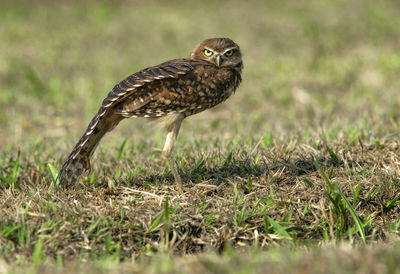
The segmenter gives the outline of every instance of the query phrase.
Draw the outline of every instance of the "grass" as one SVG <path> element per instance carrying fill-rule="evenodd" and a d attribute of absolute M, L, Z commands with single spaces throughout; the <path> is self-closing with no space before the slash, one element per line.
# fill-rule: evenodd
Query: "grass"
<path fill-rule="evenodd" d="M 215 273 L 264 272 L 266 265 L 271 272 L 354 272 L 395 273 L 399 271 L 399 220 L 400 200 L 399 111 L 400 67 L 399 40 L 400 7 L 396 1 L 357 1 L 260 2 L 229 1 L 175 2 L 167 5 L 160 2 L 95 1 L 50 3 L 46 1 L 22 2 L 6 1 L 0 4 L 0 129 L 0 272 L 166 272 Z M 92 160 L 93 173 L 71 189 L 60 189 L 56 180 L 58 170 L 99 106 L 103 98 L 116 82 L 141 68 L 174 58 L 187 56 L 195 44 L 207 37 L 229 36 L 241 46 L 244 56 L 243 82 L 235 95 L 222 105 L 185 120 L 176 150 L 176 160 L 182 176 L 186 193 L 181 196 L 175 189 L 172 175 L 160 152 L 166 135 L 143 120 L 131 119 L 123 122 L 103 140 Z"/>

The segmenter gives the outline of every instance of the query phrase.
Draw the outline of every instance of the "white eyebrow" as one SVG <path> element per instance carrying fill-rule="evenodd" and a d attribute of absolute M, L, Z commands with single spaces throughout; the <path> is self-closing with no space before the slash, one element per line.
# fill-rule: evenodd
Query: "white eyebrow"
<path fill-rule="evenodd" d="M 237 49 L 237 47 L 232 47 L 227 49 L 222 53 L 224 54 L 229 51 L 232 50 Z"/>

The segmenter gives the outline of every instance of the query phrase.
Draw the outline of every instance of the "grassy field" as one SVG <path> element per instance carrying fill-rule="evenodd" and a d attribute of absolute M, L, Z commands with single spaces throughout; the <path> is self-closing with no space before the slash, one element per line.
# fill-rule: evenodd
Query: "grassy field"
<path fill-rule="evenodd" d="M 297 272 L 400 273 L 400 27 L 400 4 L 396 1 L 330 1 L 177 1 L 166 4 L 161 1 L 7 1 L 0 3 L 0 272 L 85 273 L 131 272 L 200 273 Z M 225 103 L 184 121 L 176 149 L 176 158 L 185 189 L 184 196 L 175 190 L 172 174 L 160 153 L 166 134 L 143 119 L 127 119 L 103 139 L 92 160 L 93 173 L 70 189 L 55 188 L 54 181 L 59 169 L 111 88 L 131 73 L 173 58 L 186 57 L 197 43 L 209 37 L 230 37 L 241 46 L 244 57 L 243 82 L 234 96 Z"/>

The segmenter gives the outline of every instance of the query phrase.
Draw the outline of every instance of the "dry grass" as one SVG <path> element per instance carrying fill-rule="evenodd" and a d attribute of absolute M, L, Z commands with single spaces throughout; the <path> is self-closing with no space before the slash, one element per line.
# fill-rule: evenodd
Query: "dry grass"
<path fill-rule="evenodd" d="M 70 189 L 53 188 L 52 180 L 38 184 L 31 178 L 41 178 L 40 171 L 33 166 L 20 175 L 16 183 L 2 189 L 2 226 L 16 229 L 2 238 L 3 253 L 12 261 L 22 254 L 28 260 L 32 258 L 36 239 L 43 241 L 43 252 L 50 262 L 60 257 L 68 261 L 78 258 L 95 258 L 99 256 L 117 254 L 121 258 L 139 257 L 145 254 L 164 251 L 179 255 L 195 254 L 209 250 L 222 250 L 228 244 L 234 247 L 257 246 L 266 247 L 288 241 L 296 243 L 306 242 L 315 243 L 348 240 L 359 242 L 360 238 L 351 215 L 341 216 L 329 198 L 329 189 L 314 161 L 315 158 L 329 176 L 331 181 L 336 183 L 351 203 L 363 223 L 363 227 L 368 243 L 391 240 L 399 225 L 398 219 L 400 186 L 394 177 L 398 174 L 399 148 L 396 140 L 376 148 L 376 145 L 358 144 L 350 147 L 343 144 L 332 148 L 339 159 L 335 162 L 323 146 L 313 147 L 303 144 L 276 144 L 270 149 L 257 148 L 258 162 L 254 163 L 254 157 L 245 152 L 229 154 L 222 165 L 208 159 L 201 168 L 185 164 L 189 172 L 184 173 L 186 194 L 181 196 L 174 188 L 172 176 L 136 175 L 129 180 L 124 176 L 110 181 L 94 180 Z M 110 173 L 122 168 L 123 164 L 116 162 Z M 142 164 L 147 167 L 155 164 L 150 161 Z M 280 226 L 275 226 L 269 219 L 273 219 Z"/>
<path fill-rule="evenodd" d="M 400 201 L 399 105 L 400 73 L 399 38 L 400 8 L 396 1 L 361 1 L 308 1 L 306 5 L 295 0 L 284 6 L 280 1 L 256 2 L 235 1 L 175 2 L 170 5 L 143 2 L 63 2 L 56 6 L 46 2 L 16 4 L 12 1 L 1 3 L 0 18 L 3 28 L 0 35 L 0 94 L 0 271 L 18 271 L 135 272 L 263 272 L 266 264 L 271 272 L 353 272 L 390 273 L 398 271 L 398 245 Z M 53 187 L 56 173 L 109 89 L 119 80 L 143 67 L 186 55 L 198 41 L 214 36 L 229 36 L 239 43 L 244 53 L 244 80 L 234 97 L 224 104 L 185 121 L 176 152 L 177 163 L 184 182 L 185 196 L 175 191 L 172 175 L 160 155 L 165 135 L 141 120 L 124 121 L 113 133 L 106 136 L 93 159 L 93 173 L 71 189 Z"/>

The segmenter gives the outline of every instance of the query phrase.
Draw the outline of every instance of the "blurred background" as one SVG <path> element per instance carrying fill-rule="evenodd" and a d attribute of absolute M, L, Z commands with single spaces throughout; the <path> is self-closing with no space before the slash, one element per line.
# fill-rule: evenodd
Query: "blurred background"
<path fill-rule="evenodd" d="M 386 137 L 399 131 L 400 102 L 400 2 L 396 0 L 374 1 L 355 0 L 351 1 L 317 0 L 313 1 L 55 1 L 19 1 L 3 0 L 0 5 L 0 146 L 8 149 L 15 147 L 23 149 L 34 145 L 47 146 L 64 157 L 78 140 L 109 90 L 122 79 L 143 68 L 174 58 L 187 57 L 194 46 L 206 38 L 217 37 L 229 37 L 239 44 L 244 56 L 243 82 L 234 96 L 222 105 L 186 120 L 180 138 L 184 146 L 195 140 L 200 142 L 215 138 L 223 140 L 255 140 L 269 133 L 276 138 L 293 139 L 302 142 L 310 138 L 343 138 L 350 140 Z M 133 143 L 151 138 L 161 148 L 165 135 L 140 119 L 127 119 L 107 138 L 112 147 L 126 138 Z"/>

